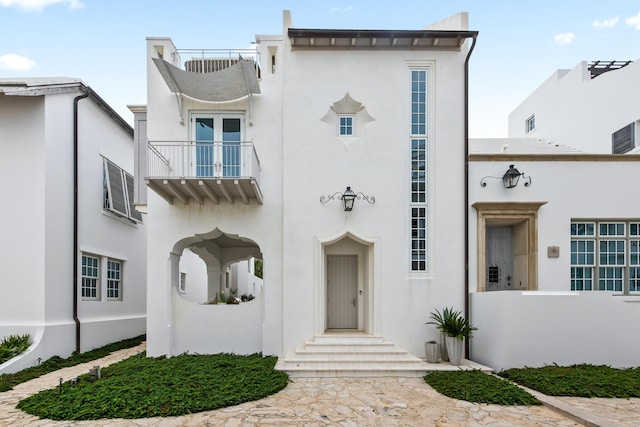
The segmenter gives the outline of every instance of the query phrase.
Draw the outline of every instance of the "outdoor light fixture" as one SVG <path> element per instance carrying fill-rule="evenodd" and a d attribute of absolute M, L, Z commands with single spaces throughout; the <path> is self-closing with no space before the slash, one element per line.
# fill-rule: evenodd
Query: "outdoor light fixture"
<path fill-rule="evenodd" d="M 498 179 L 502 179 L 504 187 L 507 189 L 510 189 L 516 187 L 521 176 L 523 178 L 524 186 L 527 187 L 531 184 L 531 177 L 525 175 L 517 170 L 514 165 L 510 165 L 509 168 L 502 177 L 487 176 L 483 178 L 480 183 L 482 187 L 486 187 L 486 182 L 484 181 L 488 178 Z"/>
<path fill-rule="evenodd" d="M 344 209 L 347 212 L 352 211 L 354 204 L 355 200 L 365 200 L 371 204 L 375 203 L 375 196 L 367 196 L 360 192 L 356 193 L 352 190 L 350 186 L 347 186 L 345 192 L 336 192 L 331 195 L 325 196 L 324 195 L 320 197 L 320 203 L 325 204 L 332 199 L 342 200 Z"/>

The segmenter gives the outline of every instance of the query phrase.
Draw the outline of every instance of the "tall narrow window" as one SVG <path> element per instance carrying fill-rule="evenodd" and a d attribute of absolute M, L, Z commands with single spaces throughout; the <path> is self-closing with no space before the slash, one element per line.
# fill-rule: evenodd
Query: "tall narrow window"
<path fill-rule="evenodd" d="M 411 221 L 411 269 L 414 271 L 426 271 L 426 209 L 424 208 L 415 207 L 411 209 L 412 216 Z"/>
<path fill-rule="evenodd" d="M 107 300 L 122 300 L 122 262 L 117 260 L 111 259 L 107 259 Z"/>
<path fill-rule="evenodd" d="M 411 142 L 411 203 L 426 203 L 426 139 L 412 139 Z"/>
<path fill-rule="evenodd" d="M 81 294 L 83 299 L 92 300 L 99 300 L 100 297 L 99 292 L 99 279 L 100 275 L 99 262 L 99 258 L 88 255 L 82 255 L 81 289 Z"/>
<path fill-rule="evenodd" d="M 411 244 L 411 270 L 419 272 L 427 270 L 427 226 L 428 222 L 427 213 L 428 200 L 427 183 L 427 155 L 428 151 L 427 126 L 427 82 L 428 74 L 426 69 L 413 69 L 411 73 L 411 114 L 410 133 L 411 173 L 410 180 Z"/>
<path fill-rule="evenodd" d="M 422 135 L 426 134 L 426 96 L 427 74 L 426 70 L 412 70 L 411 107 L 411 134 L 416 135 Z"/>

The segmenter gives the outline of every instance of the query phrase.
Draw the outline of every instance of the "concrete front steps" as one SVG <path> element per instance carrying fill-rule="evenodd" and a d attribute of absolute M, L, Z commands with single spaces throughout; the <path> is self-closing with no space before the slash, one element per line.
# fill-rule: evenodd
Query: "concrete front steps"
<path fill-rule="evenodd" d="M 276 369 L 286 372 L 291 377 L 423 377 L 433 364 L 428 364 L 417 357 L 378 336 L 354 332 L 356 333 L 331 333 L 317 336 L 311 341 L 307 341 L 293 352 L 289 353 L 276 364 Z"/>

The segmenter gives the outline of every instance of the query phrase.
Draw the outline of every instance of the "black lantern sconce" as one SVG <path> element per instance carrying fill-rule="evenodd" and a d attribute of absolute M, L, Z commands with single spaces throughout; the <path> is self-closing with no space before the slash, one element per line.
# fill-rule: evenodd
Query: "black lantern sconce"
<path fill-rule="evenodd" d="M 320 197 L 320 203 L 325 204 L 331 200 L 337 199 L 338 200 L 342 200 L 343 204 L 344 211 L 349 212 L 353 210 L 355 200 L 366 200 L 368 203 L 373 204 L 375 203 L 375 196 L 367 196 L 360 192 L 356 193 L 352 190 L 350 186 L 347 186 L 345 192 L 336 192 L 331 195 L 325 196 L 324 195 Z"/>
<path fill-rule="evenodd" d="M 487 176 L 483 178 L 480 182 L 481 186 L 484 187 L 487 185 L 485 181 L 488 178 L 498 179 L 502 179 L 504 187 L 507 189 L 510 189 L 516 187 L 521 176 L 523 178 L 524 186 L 527 187 L 531 184 L 532 181 L 530 176 L 526 176 L 515 168 L 514 165 L 510 165 L 509 168 L 502 177 Z"/>

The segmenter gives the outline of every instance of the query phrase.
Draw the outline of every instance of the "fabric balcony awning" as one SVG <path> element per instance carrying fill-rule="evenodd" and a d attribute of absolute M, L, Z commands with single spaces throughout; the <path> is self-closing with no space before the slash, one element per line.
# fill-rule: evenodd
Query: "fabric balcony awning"
<path fill-rule="evenodd" d="M 242 59 L 233 65 L 218 71 L 207 73 L 188 72 L 172 65 L 160 58 L 152 58 L 161 75 L 173 93 L 185 95 L 195 99 L 213 102 L 220 102 L 238 99 L 248 95 L 259 94 L 260 89 L 253 60 Z"/>

